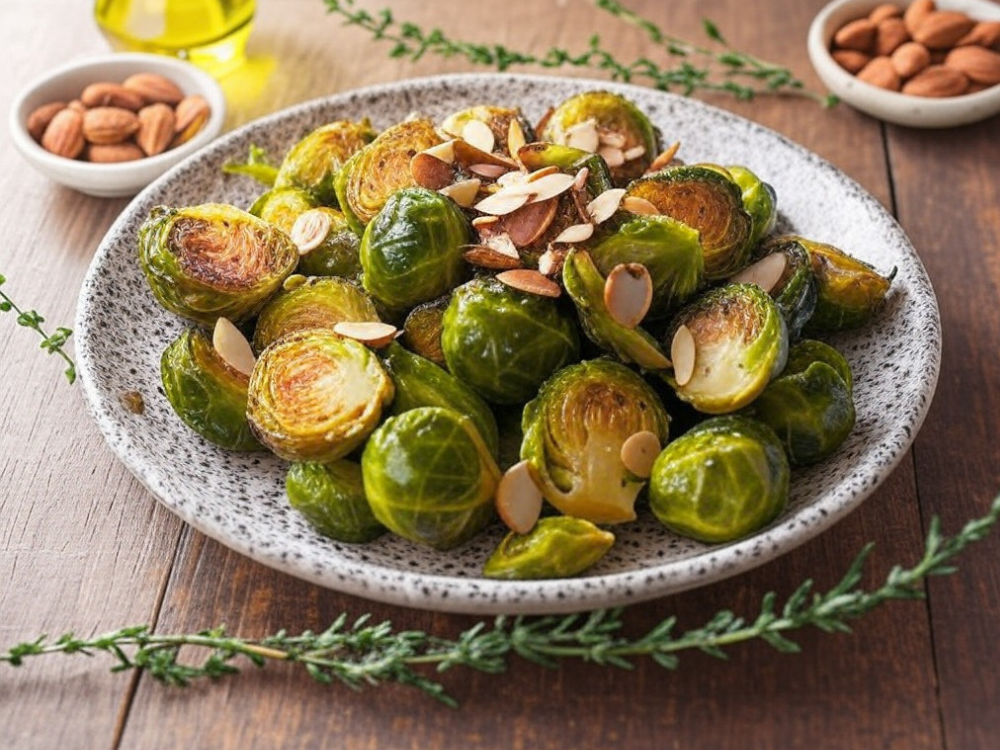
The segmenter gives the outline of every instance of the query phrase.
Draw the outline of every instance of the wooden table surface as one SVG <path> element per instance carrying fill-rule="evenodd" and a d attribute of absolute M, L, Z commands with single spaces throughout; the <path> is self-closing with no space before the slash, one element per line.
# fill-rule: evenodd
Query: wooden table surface
<path fill-rule="evenodd" d="M 452 671 L 443 680 L 463 706 L 453 711 L 410 689 L 391 686 L 360 693 L 320 686 L 294 668 L 278 666 L 186 690 L 168 689 L 148 677 L 110 675 L 104 659 L 48 657 L 19 670 L 0 669 L 0 748 L 464 748 L 831 748 L 968 749 L 1000 746 L 1000 532 L 963 555 L 958 575 L 932 581 L 926 601 L 888 604 L 859 622 L 852 636 L 800 632 L 801 655 L 781 655 L 760 644 L 735 647 L 728 662 L 687 654 L 676 674 L 643 662 L 631 673 L 579 663 L 552 670 L 516 661 L 503 677 Z M 944 331 L 944 358 L 936 398 L 913 448 L 885 484 L 846 520 L 789 555 L 736 579 L 633 607 L 625 615 L 636 630 L 673 613 L 692 626 L 724 606 L 749 615 L 765 590 L 788 594 L 807 576 L 824 585 L 836 580 L 866 541 L 876 541 L 870 580 L 918 557 L 929 518 L 938 514 L 949 531 L 983 511 L 1000 487 L 1000 307 L 1000 119 L 954 130 L 921 131 L 883 125 L 843 105 L 829 112 L 803 99 L 761 99 L 745 105 L 719 97 L 710 101 L 775 129 L 831 161 L 868 189 L 902 224 L 922 258 L 938 294 Z M 161 631 L 192 631 L 223 623 L 239 635 L 324 627 L 341 611 L 390 619 L 398 626 L 453 635 L 476 619 L 389 607 L 318 588 L 251 562 L 186 526 L 157 503 L 114 457 L 84 410 L 80 389 L 61 380 L 59 363 L 42 355 L 32 334 L 0 315 L 0 645 L 72 629 L 83 635 L 148 621 Z M 467 70 L 461 63 L 428 59 L 416 65 L 392 60 L 357 30 L 343 30 L 318 0 L 261 0 L 251 44 L 252 71 L 226 79 L 230 127 L 303 100 L 404 77 Z M 49 182 L 26 166 L 7 139 L 0 151 L 0 265 L 9 295 L 42 311 L 55 326 L 72 322 L 80 284 L 100 239 L 128 201 L 87 197 Z M 552 44 L 577 47 L 597 28 L 611 47 L 630 56 L 643 51 L 643 38 L 580 1 L 506 0 L 499 9 L 482 3 L 394 1 L 397 13 L 477 39 L 540 51 Z M 3 0 L 0 27 L 8 74 L 0 83 L 5 119 L 16 92 L 26 81 L 78 56 L 107 51 L 83 0 Z M 817 87 L 805 50 L 806 29 L 823 0 L 774 0 L 749 10 L 742 0 L 633 2 L 680 35 L 697 36 L 702 15 L 716 19 L 736 46 L 785 63 Z"/>

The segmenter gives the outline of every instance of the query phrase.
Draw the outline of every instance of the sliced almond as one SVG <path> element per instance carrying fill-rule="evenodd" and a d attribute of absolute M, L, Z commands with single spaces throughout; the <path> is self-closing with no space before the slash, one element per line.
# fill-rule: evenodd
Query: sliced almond
<path fill-rule="evenodd" d="M 536 270 L 526 269 L 515 269 L 500 273 L 495 277 L 500 281 L 510 287 L 526 293 L 555 298 L 561 296 L 561 287 Z"/>
<path fill-rule="evenodd" d="M 454 140 L 454 160 L 465 167 L 474 164 L 494 164 L 514 170 L 519 168 L 519 163 L 505 156 L 480 149 L 464 140 Z"/>
<path fill-rule="evenodd" d="M 414 155 L 410 161 L 410 173 L 417 185 L 430 190 L 439 190 L 450 184 L 454 177 L 454 171 L 451 165 L 426 152 L 421 152 Z"/>
<path fill-rule="evenodd" d="M 549 174 L 534 180 L 505 188 L 504 192 L 512 194 L 530 194 L 532 202 L 540 202 L 558 196 L 572 187 L 574 180 L 573 176 L 559 172 Z"/>
<path fill-rule="evenodd" d="M 589 175 L 589 167 L 582 167 L 576 174 L 574 178 L 573 187 L 574 190 L 582 190 L 586 185 Z"/>
<path fill-rule="evenodd" d="M 538 264 L 538 271 L 547 277 L 556 276 L 561 273 L 567 253 L 565 250 L 558 249 L 550 247 L 539 257 Z"/>
<path fill-rule="evenodd" d="M 432 156 L 448 164 L 453 164 L 455 160 L 455 140 L 449 140 L 424 150 L 422 153 Z"/>
<path fill-rule="evenodd" d="M 508 469 L 501 478 L 497 488 L 495 499 L 498 514 L 503 522 L 515 533 L 526 534 L 536 525 L 541 513 L 543 496 L 533 478 L 527 461 L 521 461 Z"/>
<path fill-rule="evenodd" d="M 524 183 L 528 178 L 528 174 L 521 171 L 508 171 L 501 175 L 497 180 L 497 184 L 502 187 L 508 187 L 517 184 Z"/>
<path fill-rule="evenodd" d="M 228 319 L 220 317 L 216 323 L 213 334 L 213 346 L 216 352 L 228 366 L 248 377 L 252 373 L 256 360 L 249 342 L 239 329 Z"/>
<path fill-rule="evenodd" d="M 495 138 L 493 132 L 487 124 L 479 120 L 474 119 L 469 121 L 463 126 L 462 133 L 462 139 L 467 143 L 484 152 L 489 153 L 493 151 L 495 144 Z"/>
<path fill-rule="evenodd" d="M 531 172 L 527 174 L 524 181 L 527 182 L 534 182 L 551 174 L 555 174 L 561 171 L 556 165 L 550 165 Z"/>
<path fill-rule="evenodd" d="M 616 188 L 604 191 L 587 205 L 586 210 L 593 222 L 597 224 L 601 224 L 612 216 L 618 209 L 626 193 L 625 189 Z"/>
<path fill-rule="evenodd" d="M 516 158 L 520 148 L 526 145 L 526 138 L 524 134 L 523 129 L 517 119 L 513 118 L 510 122 L 508 130 L 507 143 L 507 148 L 508 152 L 512 157 Z"/>
<path fill-rule="evenodd" d="M 479 176 L 489 179 L 496 179 L 511 170 L 505 166 L 493 164 L 474 164 L 467 167 L 468 171 Z"/>
<path fill-rule="evenodd" d="M 639 263 L 629 263 L 616 265 L 607 277 L 604 288 L 604 302 L 610 316 L 617 322 L 627 328 L 632 329 L 639 325 L 648 312 L 652 301 L 653 289 L 652 279 L 647 268 Z"/>
<path fill-rule="evenodd" d="M 624 149 L 626 145 L 627 141 L 626 137 L 621 133 L 604 129 L 599 129 L 598 132 L 600 144 L 620 149 Z"/>
<path fill-rule="evenodd" d="M 621 149 L 608 146 L 604 146 L 599 149 L 598 153 L 605 161 L 609 168 L 614 168 L 623 165 L 625 161 L 624 154 Z"/>
<path fill-rule="evenodd" d="M 514 212 L 501 218 L 499 229 L 507 234 L 516 247 L 528 247 L 538 241 L 551 225 L 555 218 L 558 208 L 558 198 L 554 198 L 544 201 L 526 205 Z"/>
<path fill-rule="evenodd" d="M 485 238 L 482 244 L 510 258 L 519 260 L 520 256 L 516 246 L 508 234 L 501 231 Z"/>
<path fill-rule="evenodd" d="M 696 344 L 692 333 L 686 325 L 680 325 L 676 331 L 671 344 L 671 359 L 673 364 L 675 380 L 678 386 L 683 387 L 689 383 L 694 373 L 696 358 Z"/>
<path fill-rule="evenodd" d="M 300 255 L 305 255 L 323 243 L 329 233 L 332 222 L 328 213 L 321 209 L 311 209 L 299 215 L 294 223 L 290 232 L 290 238 L 297 247 Z"/>
<path fill-rule="evenodd" d="M 389 344 L 396 336 L 398 332 L 395 326 L 386 323 L 365 321 L 363 322 L 339 322 L 334 325 L 334 332 L 341 336 L 361 342 L 372 348 L 381 348 Z"/>
<path fill-rule="evenodd" d="M 669 166 L 674 159 L 680 147 L 680 141 L 674 143 L 668 148 L 657 156 L 650 165 L 646 172 L 647 174 L 659 171 Z"/>
<path fill-rule="evenodd" d="M 597 152 L 600 144 L 596 123 L 593 119 L 579 123 L 567 129 L 565 136 L 565 144 L 572 147 L 591 153 Z"/>
<path fill-rule="evenodd" d="M 652 467 L 662 448 L 658 436 L 650 431 L 642 431 L 629 436 L 621 446 L 620 457 L 625 468 L 634 475 L 642 479 L 648 479 L 652 472 Z"/>
<path fill-rule="evenodd" d="M 568 244 L 584 242 L 593 235 L 594 228 L 593 224 L 588 223 L 584 224 L 578 224 L 572 225 L 564 229 L 553 241 L 555 243 L 564 243 Z"/>
<path fill-rule="evenodd" d="M 455 203 L 464 208 L 470 207 L 474 202 L 482 182 L 478 179 L 474 179 L 463 180 L 441 188 L 439 192 L 452 199 Z"/>
<path fill-rule="evenodd" d="M 739 272 L 730 279 L 730 283 L 740 283 L 755 284 L 762 288 L 765 292 L 770 293 L 779 282 L 787 267 L 787 256 L 781 252 L 774 252 Z"/>
<path fill-rule="evenodd" d="M 476 266 L 493 270 L 507 270 L 520 268 L 521 263 L 517 256 L 512 257 L 488 245 L 470 245 L 463 248 L 463 257 L 469 263 Z"/>
<path fill-rule="evenodd" d="M 636 196 L 627 196 L 622 201 L 621 206 L 624 210 L 637 215 L 659 215 L 660 213 L 656 206 L 646 199 Z"/>
<path fill-rule="evenodd" d="M 526 204 L 531 197 L 531 193 L 514 193 L 507 190 L 503 190 L 485 198 L 473 207 L 480 212 L 499 216 L 506 215 L 515 211 Z"/>
<path fill-rule="evenodd" d="M 645 146 L 641 145 L 636 146 L 624 151 L 623 154 L 625 161 L 630 161 L 642 157 L 646 152 Z"/>
<path fill-rule="evenodd" d="M 485 215 L 473 219 L 471 223 L 474 228 L 479 229 L 484 229 L 500 221 L 500 216 Z"/>

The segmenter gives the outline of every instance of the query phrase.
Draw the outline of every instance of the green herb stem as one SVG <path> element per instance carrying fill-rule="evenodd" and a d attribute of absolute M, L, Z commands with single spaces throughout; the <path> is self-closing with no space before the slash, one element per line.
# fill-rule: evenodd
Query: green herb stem
<path fill-rule="evenodd" d="M 51 354 L 56 354 L 61 357 L 68 366 L 64 373 L 70 384 L 74 384 L 76 377 L 76 364 L 63 348 L 72 334 L 70 329 L 62 327 L 57 328 L 53 334 L 48 334 L 41 326 L 45 319 L 36 310 L 23 310 L 0 288 L 0 312 L 11 312 L 16 314 L 16 321 L 18 325 L 35 331 L 42 339 L 39 347 Z M 6 282 L 6 277 L 0 274 L 0 287 Z"/>

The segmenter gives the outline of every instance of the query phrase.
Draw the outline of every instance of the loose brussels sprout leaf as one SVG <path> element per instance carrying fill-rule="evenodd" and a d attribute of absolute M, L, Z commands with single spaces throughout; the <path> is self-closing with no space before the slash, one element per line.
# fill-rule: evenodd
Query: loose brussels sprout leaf
<path fill-rule="evenodd" d="M 321 212 L 330 219 L 330 225 L 325 236 L 317 246 L 301 255 L 296 272 L 311 276 L 338 276 L 346 278 L 355 278 L 361 275 L 360 250 L 360 237 L 352 230 L 343 213 L 335 208 L 321 207 L 314 210 Z"/>
<path fill-rule="evenodd" d="M 220 316 L 239 323 L 256 314 L 292 271 L 298 260 L 297 249 L 283 232 L 246 212 L 226 204 L 206 204 L 187 208 L 155 207 L 139 230 L 139 258 L 142 269 L 157 300 L 169 311 L 211 327 Z"/>
<path fill-rule="evenodd" d="M 670 341 L 681 324 L 687 326 L 695 341 L 695 362 L 692 377 L 681 387 L 673 377 L 666 378 L 679 397 L 702 412 L 713 414 L 733 412 L 749 404 L 785 366 L 788 350 L 788 337 L 785 322 L 776 304 L 768 294 L 755 284 L 730 284 L 711 291 L 680 311 L 674 319 L 666 341 Z"/>
<path fill-rule="evenodd" d="M 758 421 L 740 415 L 708 419 L 665 447 L 654 464 L 649 489 L 650 506 L 658 520 L 677 533 L 705 542 L 724 542 L 739 539 L 762 528 L 779 515 L 786 505 L 789 491 L 790 468 L 781 443 L 770 428 Z"/>
<path fill-rule="evenodd" d="M 614 535 L 585 520 L 564 516 L 542 518 L 529 533 L 522 535 L 512 532 L 508 533 L 484 565 L 484 577 L 498 579 L 523 580 L 555 579 L 575 576 L 592 566 L 604 556 L 614 543 Z"/>
<path fill-rule="evenodd" d="M 199 435 L 215 445 L 235 451 L 252 451 L 263 449 L 249 430 L 246 417 L 248 377 L 228 365 L 216 352 L 209 337 L 201 330 L 192 328 L 185 331 L 167 347 L 161 358 L 161 378 L 166 398 L 182 421 Z"/>
<path fill-rule="evenodd" d="M 528 142 L 534 140 L 534 133 L 530 124 L 524 117 L 519 108 L 511 108 L 488 105 L 478 105 L 449 115 L 442 123 L 441 130 L 450 135 L 457 137 L 462 137 L 464 128 L 467 123 L 474 120 L 482 122 L 488 126 L 492 132 L 495 140 L 495 150 L 513 156 L 508 149 L 508 139 L 511 121 L 517 120 L 523 134 Z"/>
<path fill-rule="evenodd" d="M 272 189 L 262 194 L 248 209 L 249 213 L 282 230 L 285 234 L 290 235 L 293 226 L 299 215 L 317 206 L 316 202 L 306 191 L 292 187 L 282 187 Z"/>
<path fill-rule="evenodd" d="M 501 474 L 471 419 L 454 411 L 438 407 L 420 407 L 390 418 L 372 434 L 361 457 L 365 491 L 376 518 L 396 534 L 415 542 L 441 549 L 448 549 L 464 543 L 481 531 L 493 516 L 493 496 Z"/>
<path fill-rule="evenodd" d="M 749 245 L 752 249 L 774 229 L 777 219 L 776 196 L 774 189 L 746 167 L 737 165 L 731 165 L 726 168 L 729 174 L 742 191 L 742 200 L 745 209 L 752 219 L 752 228 Z"/>
<path fill-rule="evenodd" d="M 425 150 L 442 142 L 432 122 L 425 119 L 403 121 L 384 131 L 373 141 L 352 157 L 339 172 L 335 180 L 335 190 L 339 205 L 358 234 L 363 233 L 365 227 L 379 212 L 391 195 L 400 189 L 416 185 L 410 171 L 410 161 L 414 154 Z"/>
<path fill-rule="evenodd" d="M 276 176 L 275 187 L 294 187 L 308 191 L 320 205 L 337 206 L 337 198 L 334 187 L 336 176 L 348 159 L 374 139 L 377 135 L 366 118 L 363 122 L 338 121 L 324 125 L 311 132 L 295 144 L 287 154 Z"/>
<path fill-rule="evenodd" d="M 499 404 L 523 403 L 535 395 L 539 387 L 553 372 L 579 359 L 579 339 L 575 322 L 554 299 L 517 291 L 491 278 L 482 277 L 455 288 L 443 320 L 442 347 L 449 370 L 489 401 Z"/>
<path fill-rule="evenodd" d="M 760 259 L 778 251 L 785 256 L 785 269 L 775 287 L 770 291 L 785 319 L 791 340 L 796 340 L 815 311 L 818 299 L 818 288 L 808 253 L 803 245 L 794 238 L 783 237 L 769 240 L 761 246 Z"/>
<path fill-rule="evenodd" d="M 470 242 L 470 227 L 463 213 L 452 201 L 439 193 L 420 188 L 406 188 L 394 193 L 367 227 L 362 240 L 360 254 L 365 289 L 379 302 L 391 311 L 400 312 L 443 295 L 461 281 L 467 272 L 462 246 Z"/>
<path fill-rule="evenodd" d="M 716 281 L 726 278 L 746 266 L 751 248 L 752 219 L 743 206 L 741 191 L 738 185 L 717 168 L 700 165 L 671 167 L 629 184 L 627 195 L 642 198 L 653 204 L 660 213 L 685 223 L 698 231 L 704 255 L 704 275 L 707 280 Z"/>
<path fill-rule="evenodd" d="M 243 162 L 230 161 L 223 165 L 222 169 L 223 173 L 245 175 L 268 187 L 273 186 L 278 173 L 278 168 L 271 164 L 264 149 L 251 143 L 249 150 L 247 161 Z"/>
<path fill-rule="evenodd" d="M 375 307 L 369 296 L 353 282 L 336 277 L 313 277 L 290 289 L 279 292 L 262 311 L 258 319 L 254 335 L 254 349 L 259 353 L 276 341 L 289 333 L 315 328 L 332 329 L 338 322 L 378 322 L 379 317 Z"/>
<path fill-rule="evenodd" d="M 360 464 L 343 459 L 329 464 L 298 462 L 292 464 L 286 478 L 286 490 L 291 507 L 303 515 L 308 522 L 321 534 L 338 541 L 349 543 L 366 543 L 376 538 L 387 530 L 376 519 L 365 497 Z"/>
<path fill-rule="evenodd" d="M 445 296 L 436 300 L 419 305 L 408 314 L 404 322 L 402 342 L 407 348 L 443 368 L 447 367 L 442 347 L 441 340 L 444 314 L 450 301 L 450 296 Z"/>
<path fill-rule="evenodd" d="M 545 498 L 564 514 L 598 523 L 617 523 L 635 520 L 634 502 L 645 481 L 633 475 L 621 461 L 621 447 L 635 432 L 652 431 L 664 445 L 667 441 L 669 418 L 658 396 L 642 378 L 624 365 L 607 359 L 580 362 L 560 370 L 542 386 L 537 397 L 525 406 L 522 421 L 524 435 L 520 458 L 527 460 Z"/>
<path fill-rule="evenodd" d="M 806 340 L 791 348 L 786 368 L 751 405 L 751 414 L 772 428 L 782 442 L 793 465 L 807 465 L 821 461 L 836 451 L 850 433 L 855 421 L 855 411 L 852 394 L 852 378 L 849 365 L 839 352 L 820 341 Z"/>
<path fill-rule="evenodd" d="M 652 336 L 639 327 L 628 328 L 612 318 L 607 309 L 604 298 L 605 282 L 587 251 L 572 250 L 563 264 L 563 281 L 567 292 L 577 307 L 583 329 L 589 339 L 599 346 L 613 353 L 624 362 L 636 364 L 646 369 L 659 370 L 669 367 L 669 360 Z"/>
<path fill-rule="evenodd" d="M 393 383 L 373 353 L 363 345 L 324 329 L 311 329 L 290 334 L 280 339 L 261 353 L 250 379 L 247 415 L 254 435 L 277 455 L 288 460 L 330 462 L 345 456 L 360 445 L 379 423 L 383 410 L 392 401 L 394 390 Z"/>
<path fill-rule="evenodd" d="M 666 216 L 638 216 L 621 225 L 618 231 L 593 248 L 590 253 L 600 272 L 606 276 L 617 264 L 640 263 L 646 267 L 653 279 L 653 299 L 647 319 L 654 320 L 666 317 L 695 294 L 703 282 L 704 262 L 698 232 L 686 224 Z"/>
<path fill-rule="evenodd" d="M 473 421 L 489 451 L 494 458 L 498 457 L 499 441 L 496 421 L 488 405 L 470 387 L 430 361 L 405 349 L 397 343 L 392 343 L 384 350 L 383 360 L 395 384 L 395 397 L 392 407 L 392 414 L 397 415 L 415 408 L 426 406 L 437 406 L 451 409 L 467 416 Z"/>

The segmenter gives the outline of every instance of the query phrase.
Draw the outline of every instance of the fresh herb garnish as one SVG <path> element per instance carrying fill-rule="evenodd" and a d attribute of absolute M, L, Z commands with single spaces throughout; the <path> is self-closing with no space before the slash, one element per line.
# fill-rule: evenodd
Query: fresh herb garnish
<path fill-rule="evenodd" d="M 51 354 L 58 354 L 68 366 L 64 373 L 70 384 L 74 384 L 76 377 L 76 364 L 63 348 L 72 334 L 70 329 L 63 327 L 58 327 L 52 335 L 48 334 L 41 325 L 45 320 L 36 310 L 23 310 L 0 288 L 0 312 L 14 312 L 17 316 L 16 321 L 18 325 L 35 331 L 42 339 L 40 348 Z M 7 281 L 6 277 L 0 274 L 0 287 Z"/>

